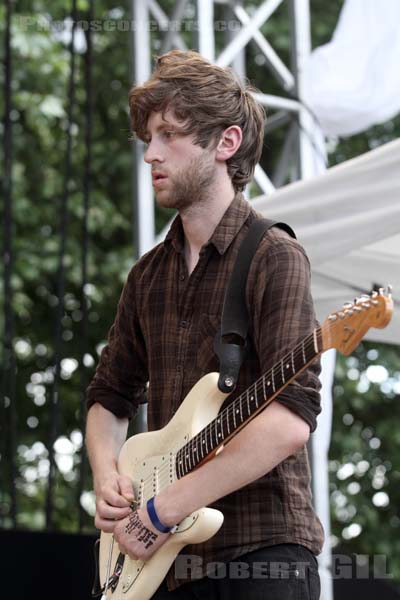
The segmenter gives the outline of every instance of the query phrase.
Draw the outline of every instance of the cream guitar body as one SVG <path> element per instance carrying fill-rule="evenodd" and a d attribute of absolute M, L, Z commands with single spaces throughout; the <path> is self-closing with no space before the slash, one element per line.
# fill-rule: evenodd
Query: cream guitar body
<path fill-rule="evenodd" d="M 119 472 L 128 476 L 133 480 L 136 500 L 141 508 L 153 496 L 215 456 L 246 424 L 273 401 L 283 388 L 289 384 L 321 353 L 331 348 L 335 348 L 346 355 L 350 354 L 370 327 L 383 328 L 389 323 L 393 308 L 390 290 L 387 296 L 382 289 L 368 296 L 364 295 L 353 303 L 346 303 L 341 310 L 331 314 L 320 327 L 316 328 L 256 381 L 224 408 L 220 410 L 227 395 L 219 391 L 217 385 L 219 374 L 208 373 L 193 387 L 168 425 L 158 431 L 139 434 L 128 439 L 121 450 L 118 465 Z M 214 535 L 223 524 L 223 514 L 213 509 L 202 508 L 183 520 L 177 529 L 147 562 L 133 560 L 121 554 L 111 534 L 102 533 L 100 541 L 99 572 L 101 591 L 105 600 L 149 600 L 156 591 L 178 553 L 186 545 L 204 542 Z"/>
<path fill-rule="evenodd" d="M 147 500 L 172 483 L 177 479 L 176 464 L 176 452 L 198 433 L 216 417 L 226 396 L 217 389 L 218 373 L 209 373 L 197 382 L 166 427 L 157 431 L 138 434 L 128 439 L 121 450 L 118 465 L 119 472 L 133 479 L 136 499 L 141 506 L 145 505 Z M 176 532 L 170 536 L 161 549 L 146 562 L 133 560 L 126 556 L 117 586 L 113 592 L 109 588 L 106 597 L 115 600 L 147 600 L 154 594 L 180 550 L 186 545 L 206 541 L 218 531 L 223 522 L 222 512 L 208 508 L 204 508 L 195 512 L 180 523 Z M 105 586 L 109 563 L 112 575 L 119 552 L 118 545 L 112 542 L 112 534 L 102 533 L 100 543 L 100 578 L 101 586 Z M 112 551 L 110 560 L 110 550 L 113 545 Z"/>

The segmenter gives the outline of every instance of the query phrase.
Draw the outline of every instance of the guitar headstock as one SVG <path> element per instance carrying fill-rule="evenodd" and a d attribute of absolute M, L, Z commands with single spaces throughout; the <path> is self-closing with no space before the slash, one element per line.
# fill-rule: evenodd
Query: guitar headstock
<path fill-rule="evenodd" d="M 391 296 L 391 286 L 388 286 L 387 290 L 380 288 L 378 292 L 374 291 L 369 295 L 363 295 L 355 300 L 354 303 L 348 302 L 344 304 L 341 310 L 330 314 L 321 327 L 323 346 L 323 351 L 331 348 L 335 348 L 345 355 L 349 355 L 353 351 L 370 328 L 384 328 L 389 322 L 391 318 L 393 309 L 393 302 Z"/>

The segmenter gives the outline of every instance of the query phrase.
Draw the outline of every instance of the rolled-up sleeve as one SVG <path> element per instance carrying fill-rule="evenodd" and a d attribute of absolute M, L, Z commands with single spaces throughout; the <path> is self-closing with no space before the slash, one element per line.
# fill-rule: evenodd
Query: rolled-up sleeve
<path fill-rule="evenodd" d="M 275 230 L 271 235 L 274 241 L 263 240 L 256 255 L 257 259 L 248 290 L 249 309 L 252 316 L 252 333 L 262 372 L 265 373 L 277 363 L 317 326 L 310 289 L 310 265 L 304 250 L 298 242 Z M 317 416 L 320 412 L 320 362 L 317 358 L 291 383 L 277 396 L 277 400 L 305 420 L 313 432 L 316 428 Z"/>
<path fill-rule="evenodd" d="M 108 341 L 102 351 L 95 375 L 87 390 L 87 409 L 97 402 L 120 418 L 132 418 L 136 414 L 139 404 L 146 401 L 146 395 L 148 376 L 146 348 L 140 326 L 135 299 L 135 267 L 133 267 L 124 286 L 118 305 L 116 317 L 108 335 Z"/>

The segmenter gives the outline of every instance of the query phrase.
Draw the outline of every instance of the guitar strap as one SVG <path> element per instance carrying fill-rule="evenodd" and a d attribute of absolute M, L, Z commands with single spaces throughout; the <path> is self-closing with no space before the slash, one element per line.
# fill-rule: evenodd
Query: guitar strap
<path fill-rule="evenodd" d="M 248 274 L 252 259 L 265 232 L 275 226 L 284 230 L 292 237 L 296 239 L 296 235 L 289 225 L 268 219 L 261 218 L 253 221 L 244 240 L 242 241 L 234 267 L 229 280 L 225 295 L 221 320 L 221 327 L 214 340 L 214 350 L 220 360 L 220 373 L 218 384 L 219 390 L 227 394 L 235 389 L 241 367 L 248 348 L 248 337 L 249 317 L 246 305 L 246 286 Z"/>

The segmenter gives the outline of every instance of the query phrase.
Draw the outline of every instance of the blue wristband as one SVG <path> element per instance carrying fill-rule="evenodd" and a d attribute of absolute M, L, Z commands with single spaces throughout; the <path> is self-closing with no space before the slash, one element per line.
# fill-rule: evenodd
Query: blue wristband
<path fill-rule="evenodd" d="M 163 524 L 159 519 L 155 509 L 154 502 L 154 496 L 148 500 L 146 505 L 148 514 L 151 521 L 153 525 L 156 529 L 162 533 L 169 533 L 175 527 L 168 527 Z"/>

